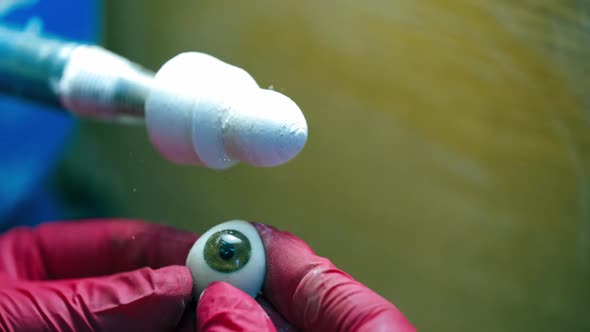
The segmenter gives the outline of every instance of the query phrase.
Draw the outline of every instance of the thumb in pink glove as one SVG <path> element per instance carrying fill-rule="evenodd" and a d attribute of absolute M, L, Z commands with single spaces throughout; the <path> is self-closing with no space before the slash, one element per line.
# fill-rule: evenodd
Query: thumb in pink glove
<path fill-rule="evenodd" d="M 35 229 L 23 228 L 13 229 L 0 237 L 0 331 L 171 331 L 178 326 L 192 298 L 192 276 L 184 264 L 187 252 L 197 238 L 195 234 L 177 231 L 163 226 L 135 221 L 105 220 L 85 222 L 58 222 L 46 224 Z"/>

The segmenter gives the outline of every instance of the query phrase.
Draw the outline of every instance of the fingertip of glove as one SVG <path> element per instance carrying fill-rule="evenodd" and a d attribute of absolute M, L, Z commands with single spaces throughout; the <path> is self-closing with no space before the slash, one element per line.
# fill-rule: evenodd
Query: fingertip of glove
<path fill-rule="evenodd" d="M 192 296 L 193 286 L 193 279 L 190 270 L 185 266 L 176 265 L 172 266 L 169 266 L 154 270 L 148 269 L 153 271 L 155 277 L 154 280 L 156 287 L 161 293 L 170 296 L 177 296 L 189 298 Z"/>
<path fill-rule="evenodd" d="M 267 271 L 263 293 L 270 301 L 287 319 L 298 327 L 321 331 L 344 330 L 379 330 L 385 326 L 390 327 L 392 331 L 414 331 L 413 327 L 394 305 L 354 279 L 348 274 L 334 266 L 329 259 L 316 255 L 304 241 L 291 233 L 261 223 L 253 223 L 262 238 L 265 247 L 267 259 Z"/>
<path fill-rule="evenodd" d="M 313 252 L 313 250 L 301 239 L 292 233 L 287 231 L 281 230 L 273 226 L 268 225 L 263 223 L 251 222 L 258 232 L 265 245 L 265 249 L 273 251 L 280 251 L 274 249 L 281 249 L 286 247 L 293 248 L 297 248 L 297 250 L 304 250 L 308 252 Z"/>
<path fill-rule="evenodd" d="M 180 322 L 187 308 L 192 302 L 192 294 L 193 284 L 190 272 L 185 266 L 169 266 L 157 269 L 145 268 L 121 274 L 116 291 L 121 292 L 120 302 L 125 303 L 116 309 L 116 317 L 122 315 L 132 317 L 139 315 L 143 317 L 142 322 L 138 323 L 146 331 L 155 331 L 177 326 Z M 135 330 L 131 328 L 126 330 Z"/>
<path fill-rule="evenodd" d="M 246 293 L 224 282 L 215 282 L 208 286 L 201 295 L 197 307 L 197 330 L 200 331 L 263 331 L 276 331 L 275 327 L 268 316 L 256 301 Z"/>

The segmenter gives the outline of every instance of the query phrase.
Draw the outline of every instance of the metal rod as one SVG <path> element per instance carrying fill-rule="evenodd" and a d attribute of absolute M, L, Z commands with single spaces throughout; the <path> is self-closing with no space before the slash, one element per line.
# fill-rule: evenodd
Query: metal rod
<path fill-rule="evenodd" d="M 61 107 L 61 103 L 55 89 L 51 87 L 52 82 L 58 82 L 62 75 L 70 53 L 76 45 L 72 43 L 68 43 L 58 39 L 42 38 L 31 33 L 0 26 L 0 91 L 14 96 L 33 100 L 53 106 Z"/>
<path fill-rule="evenodd" d="M 66 109 L 81 116 L 105 119 L 130 120 L 130 118 L 143 119 L 145 102 L 150 92 L 154 74 L 127 60 L 97 46 L 87 45 L 47 36 L 41 36 L 11 27 L 0 25 L 0 92 L 62 109 Z M 67 83 L 67 89 L 63 88 L 64 82 Z"/>

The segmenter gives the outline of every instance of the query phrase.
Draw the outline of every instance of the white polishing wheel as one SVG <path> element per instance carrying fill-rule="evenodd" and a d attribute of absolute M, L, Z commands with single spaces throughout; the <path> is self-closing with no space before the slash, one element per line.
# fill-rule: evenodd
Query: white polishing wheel
<path fill-rule="evenodd" d="M 225 169 L 241 161 L 260 167 L 274 166 L 287 162 L 301 151 L 307 139 L 307 123 L 298 106 L 289 98 L 275 91 L 260 89 L 254 79 L 244 70 L 226 63 L 207 54 L 193 52 L 181 54 L 168 61 L 156 74 L 151 92 L 146 103 L 146 118 L 149 135 L 157 150 L 169 160 L 182 164 L 197 164 L 216 169 Z"/>

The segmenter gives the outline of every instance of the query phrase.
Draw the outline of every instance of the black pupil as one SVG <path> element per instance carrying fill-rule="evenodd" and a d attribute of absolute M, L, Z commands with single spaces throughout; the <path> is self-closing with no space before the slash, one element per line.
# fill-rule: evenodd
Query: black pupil
<path fill-rule="evenodd" d="M 230 260 L 234 255 L 236 251 L 236 249 L 234 245 L 230 243 L 226 242 L 222 239 L 221 244 L 219 248 L 219 256 L 224 260 Z"/>

